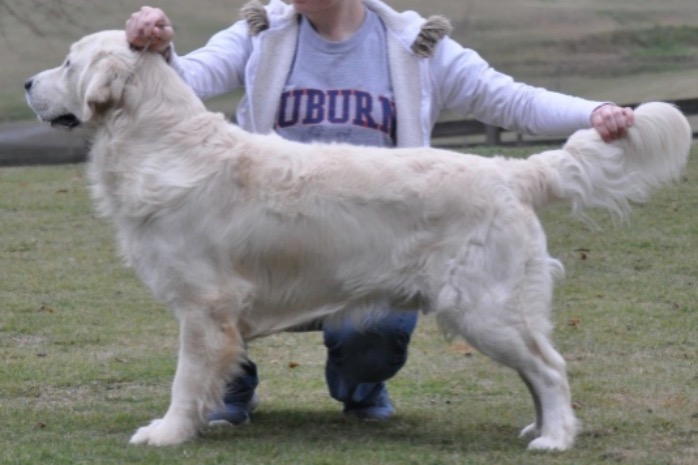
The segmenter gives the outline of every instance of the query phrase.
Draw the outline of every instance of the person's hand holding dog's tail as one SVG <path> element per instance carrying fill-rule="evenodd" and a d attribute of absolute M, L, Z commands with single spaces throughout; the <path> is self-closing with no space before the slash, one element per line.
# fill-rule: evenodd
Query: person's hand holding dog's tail
<path fill-rule="evenodd" d="M 605 142 L 611 142 L 626 135 L 627 129 L 633 125 L 634 117 L 634 113 L 632 109 L 628 107 L 621 107 L 610 103 L 599 106 L 592 112 L 591 119 L 591 124 Z"/>

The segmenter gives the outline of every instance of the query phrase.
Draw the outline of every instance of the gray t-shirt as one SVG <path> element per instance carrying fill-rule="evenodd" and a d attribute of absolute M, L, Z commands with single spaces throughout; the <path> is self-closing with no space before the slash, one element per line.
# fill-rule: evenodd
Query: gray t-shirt
<path fill-rule="evenodd" d="M 303 142 L 317 141 L 326 142 L 344 142 L 356 145 L 385 146 L 394 146 L 396 128 L 395 109 L 388 62 L 385 27 L 374 12 L 367 10 L 366 18 L 357 32 L 344 42 L 330 42 L 319 36 L 307 20 L 302 18 L 294 62 L 281 98 L 275 125 L 276 132 L 288 139 Z"/>

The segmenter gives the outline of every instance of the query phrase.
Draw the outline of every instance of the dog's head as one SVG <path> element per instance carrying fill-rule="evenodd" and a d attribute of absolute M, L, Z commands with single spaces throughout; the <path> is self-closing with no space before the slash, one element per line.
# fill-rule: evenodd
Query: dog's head
<path fill-rule="evenodd" d="M 72 46 L 68 55 L 61 66 L 41 72 L 25 82 L 26 96 L 29 105 L 41 120 L 56 125 L 72 128 L 91 121 L 97 116 L 115 105 L 121 100 L 124 89 L 136 66 L 139 53 L 129 47 L 124 31 L 104 31 L 84 37 Z"/>

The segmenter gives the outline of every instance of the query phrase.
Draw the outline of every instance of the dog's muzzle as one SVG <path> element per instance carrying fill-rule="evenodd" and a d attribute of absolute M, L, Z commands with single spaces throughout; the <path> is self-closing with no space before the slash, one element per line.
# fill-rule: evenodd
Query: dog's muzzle
<path fill-rule="evenodd" d="M 81 125 L 81 121 L 72 113 L 60 115 L 58 117 L 48 120 L 52 127 L 64 127 L 70 129 L 72 129 Z M 30 95 L 33 84 L 34 83 L 33 78 L 29 78 L 24 84 L 25 91 L 28 101 L 31 102 Z"/>

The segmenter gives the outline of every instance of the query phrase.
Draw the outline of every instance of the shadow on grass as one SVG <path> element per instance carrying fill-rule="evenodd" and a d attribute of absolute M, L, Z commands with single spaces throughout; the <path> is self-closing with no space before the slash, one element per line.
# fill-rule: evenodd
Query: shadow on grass
<path fill-rule="evenodd" d="M 306 445 L 313 448 L 327 444 L 340 445 L 347 442 L 348 447 L 355 447 L 357 443 L 371 444 L 375 447 L 400 447 L 405 446 L 436 449 L 442 452 L 446 449 L 456 452 L 501 451 L 523 450 L 528 442 L 524 439 L 518 439 L 519 426 L 494 421 L 474 422 L 467 418 L 426 418 L 422 416 L 398 414 L 387 422 L 367 421 L 346 417 L 337 411 L 322 412 L 293 409 L 254 413 L 252 424 L 241 427 L 216 426 L 205 428 L 197 442 L 202 444 L 231 442 L 239 446 L 248 441 L 273 444 L 277 447 Z"/>

